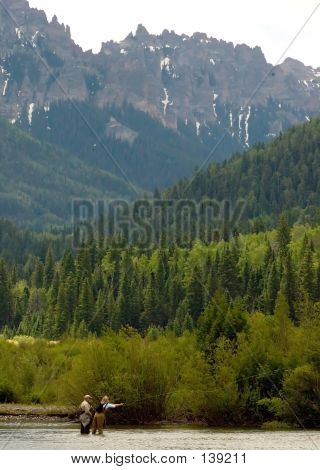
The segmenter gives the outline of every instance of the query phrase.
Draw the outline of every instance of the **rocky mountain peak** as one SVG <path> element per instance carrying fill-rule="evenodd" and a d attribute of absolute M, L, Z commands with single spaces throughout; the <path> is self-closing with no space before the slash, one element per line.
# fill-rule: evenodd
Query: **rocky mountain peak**
<path fill-rule="evenodd" d="M 149 33 L 147 29 L 141 24 L 139 24 L 136 31 L 135 36 L 136 39 L 143 39 L 149 36 Z"/>

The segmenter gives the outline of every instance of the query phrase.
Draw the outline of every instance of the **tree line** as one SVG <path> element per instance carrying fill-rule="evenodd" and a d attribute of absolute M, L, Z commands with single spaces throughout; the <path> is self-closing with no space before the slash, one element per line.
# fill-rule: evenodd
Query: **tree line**
<path fill-rule="evenodd" d="M 152 326 L 172 330 L 179 336 L 186 330 L 191 331 L 199 326 L 201 319 L 212 306 L 212 299 L 216 296 L 223 305 L 224 315 L 230 310 L 229 321 L 236 330 L 242 313 L 260 311 L 267 315 L 274 315 L 277 297 L 281 291 L 287 303 L 291 321 L 296 324 L 315 307 L 320 300 L 320 274 L 319 251 L 316 245 L 317 237 L 312 235 L 312 229 L 294 227 L 295 239 L 292 239 L 291 231 L 286 218 L 282 216 L 276 231 L 261 234 L 237 235 L 229 241 L 214 242 L 206 245 L 196 240 L 190 248 L 185 249 L 166 243 L 164 236 L 156 248 L 143 251 L 133 247 L 120 249 L 111 243 L 102 248 L 93 243 L 89 246 L 82 245 L 76 252 L 67 247 L 61 254 L 49 244 L 46 254 L 27 256 L 23 264 L 0 260 L 0 328 L 5 329 L 7 335 L 20 334 L 55 339 L 64 335 L 85 336 L 92 332 L 98 335 L 108 328 L 118 331 L 123 327 L 131 327 L 142 333 Z M 303 237 L 297 228 L 304 231 Z"/>

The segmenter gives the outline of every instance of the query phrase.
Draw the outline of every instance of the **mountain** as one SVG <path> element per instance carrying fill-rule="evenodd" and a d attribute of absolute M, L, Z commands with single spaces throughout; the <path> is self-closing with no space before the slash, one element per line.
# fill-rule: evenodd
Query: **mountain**
<path fill-rule="evenodd" d="M 1 118 L 0 126 L 0 213 L 2 217 L 14 220 L 24 226 L 30 225 L 34 228 L 42 228 L 47 225 L 60 225 L 71 220 L 72 198 L 78 198 L 103 199 L 122 196 L 126 198 L 134 197 L 135 190 L 123 180 L 105 171 L 86 164 L 78 158 L 58 148 L 42 142 L 23 132 Z"/>
<path fill-rule="evenodd" d="M 47 129 L 42 135 L 49 142 L 63 146 L 69 151 L 69 131 L 71 124 L 63 120 L 58 141 L 51 125 L 44 126 L 46 119 L 50 121 L 55 119 L 51 111 L 54 105 L 63 108 L 73 102 L 86 103 L 98 116 L 103 109 L 99 130 L 91 129 L 90 143 L 102 140 L 105 147 L 116 147 L 114 156 L 124 168 L 130 180 L 146 189 L 169 186 L 178 178 L 187 175 L 210 154 L 213 160 L 220 161 L 234 153 L 250 147 L 256 143 L 270 140 L 291 126 L 309 120 L 318 113 L 320 106 L 320 69 L 314 69 L 290 58 L 275 67 L 268 63 L 259 47 L 251 48 L 245 45 L 235 45 L 197 33 L 189 37 L 165 30 L 158 36 L 149 34 L 145 27 L 139 25 L 136 32 L 118 43 L 111 41 L 102 44 L 100 53 L 85 52 L 72 41 L 69 27 L 59 23 L 55 16 L 49 23 L 45 13 L 29 7 L 26 0 L 4 0 L 0 8 L 0 111 L 3 116 L 39 137 L 39 127 Z M 149 117 L 149 127 L 144 128 L 144 116 L 140 114 L 140 125 L 133 119 L 133 109 Z M 35 114 L 42 116 L 42 122 L 35 127 L 33 121 Z M 82 151 L 81 158 L 89 159 L 89 153 L 85 157 Z M 149 135 L 150 126 L 156 129 Z M 172 146 L 177 150 L 171 153 Z"/>
<path fill-rule="evenodd" d="M 257 145 L 243 154 L 236 154 L 229 160 L 221 164 L 213 163 L 207 168 L 194 174 L 192 178 L 183 180 L 165 193 L 167 198 L 190 198 L 199 201 L 209 198 L 219 201 L 229 200 L 234 208 L 238 200 L 245 200 L 245 207 L 241 222 L 255 219 L 255 227 L 261 230 L 268 226 L 273 226 L 278 217 L 282 213 L 287 213 L 292 222 L 319 222 L 320 218 L 320 119 L 315 118 L 309 122 L 291 129 L 270 143 Z"/>
<path fill-rule="evenodd" d="M 73 154 L 95 169 L 100 169 L 107 171 L 148 191 L 152 191 L 157 187 L 163 187 L 174 184 L 179 178 L 192 173 L 198 162 L 206 157 L 208 150 L 196 139 L 186 133 L 180 135 L 151 117 L 127 104 L 123 104 L 120 108 L 116 106 L 103 107 L 99 108 L 88 102 L 60 101 L 51 104 L 47 109 L 35 109 L 29 121 L 27 109 L 15 124 L 26 132 L 30 133 L 38 139 L 60 147 Z"/>

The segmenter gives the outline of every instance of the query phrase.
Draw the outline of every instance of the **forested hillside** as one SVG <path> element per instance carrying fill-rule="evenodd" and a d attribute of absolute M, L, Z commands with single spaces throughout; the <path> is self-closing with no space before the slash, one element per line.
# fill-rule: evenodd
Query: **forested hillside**
<path fill-rule="evenodd" d="M 128 198 L 135 193 L 132 187 L 127 184 L 124 180 L 113 175 L 102 169 L 96 169 L 82 161 L 77 157 L 58 148 L 39 141 L 1 119 L 0 127 L 0 212 L 2 217 L 15 220 L 19 225 L 30 226 L 34 228 L 42 228 L 49 225 L 61 225 L 72 218 L 72 198 L 104 198 L 122 195 Z"/>
<path fill-rule="evenodd" d="M 93 244 L 88 248 L 83 245 L 75 254 L 68 248 L 59 259 L 59 250 L 54 254 L 50 245 L 46 254 L 40 252 L 37 257 L 31 252 L 24 263 L 11 261 L 1 263 L 2 305 L 0 325 L 16 333 L 39 336 L 55 339 L 68 333 L 85 335 L 90 332 L 101 333 L 105 327 L 118 330 L 123 326 L 130 326 L 142 332 L 151 325 L 164 328 L 169 327 L 178 332 L 196 327 L 202 314 L 210 305 L 212 297 L 218 293 L 228 309 L 235 301 L 242 312 L 259 310 L 272 316 L 278 292 L 282 291 L 289 305 L 290 317 L 295 324 L 299 323 L 304 314 L 305 299 L 314 302 L 320 301 L 319 229 L 308 230 L 302 226 L 296 226 L 293 231 L 294 239 L 290 243 L 290 230 L 285 219 L 281 219 L 281 224 L 277 232 L 238 236 L 229 242 L 221 242 L 208 245 L 196 241 L 189 250 L 167 245 L 163 240 L 159 247 L 148 251 L 142 251 L 131 247 L 121 250 L 110 243 L 106 248 L 100 248 Z M 240 305 L 236 298 L 242 298 Z"/>
<path fill-rule="evenodd" d="M 220 164 L 212 164 L 207 168 L 196 173 L 192 178 L 181 181 L 166 193 L 167 198 L 189 198 L 199 200 L 210 198 L 220 201 L 228 199 L 234 206 L 239 199 L 245 200 L 245 210 L 242 216 L 243 224 L 249 219 L 256 219 L 255 223 L 258 229 L 273 225 L 280 213 L 286 213 L 291 221 L 320 221 L 319 207 L 320 203 L 320 119 L 313 119 L 308 123 L 294 127 L 269 144 L 263 144 L 256 146 L 242 155 L 237 154 L 230 160 Z"/>
<path fill-rule="evenodd" d="M 210 143 L 206 145 L 201 141 L 189 130 L 184 125 L 177 131 L 164 127 L 161 122 L 125 103 L 121 106 L 112 106 L 101 108 L 96 107 L 90 102 L 62 101 L 52 104 L 49 109 L 35 108 L 30 120 L 28 107 L 24 109 L 17 123 L 24 131 L 29 132 L 39 140 L 53 144 L 80 158 L 83 162 L 96 170 L 100 169 L 114 174 L 122 179 L 124 173 L 131 182 L 147 191 L 153 191 L 156 187 L 164 188 L 173 184 L 180 178 L 191 174 L 199 162 L 203 161 L 210 148 Z M 229 144 L 229 154 L 236 147 Z"/>

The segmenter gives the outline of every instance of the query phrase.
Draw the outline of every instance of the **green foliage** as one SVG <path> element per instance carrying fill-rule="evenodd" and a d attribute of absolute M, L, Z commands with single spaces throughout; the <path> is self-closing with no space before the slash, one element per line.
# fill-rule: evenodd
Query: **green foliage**
<path fill-rule="evenodd" d="M 291 371 L 286 375 L 283 386 L 283 400 L 277 397 L 267 401 L 268 406 L 272 409 L 275 416 L 288 422 L 289 423 L 307 427 L 319 427 L 320 411 L 319 400 L 320 396 L 319 387 L 320 374 L 318 369 L 311 364 L 305 364 Z"/>
<path fill-rule="evenodd" d="M 102 199 L 107 195 L 132 195 L 132 189 L 124 181 L 105 170 L 95 168 L 82 161 L 77 157 L 55 147 L 32 138 L 29 133 L 25 133 L 0 118 L 0 158 L 1 162 L 0 175 L 1 194 L 0 199 L 0 208 L 2 217 L 13 219 L 25 226 L 30 225 L 34 228 L 56 225 L 62 225 L 71 218 L 71 204 L 73 198 Z"/>
<path fill-rule="evenodd" d="M 11 403 L 15 402 L 15 396 L 14 392 L 12 388 L 6 384 L 4 384 L 0 383 L 0 403 Z"/>
<path fill-rule="evenodd" d="M 312 119 L 311 122 L 294 127 L 270 143 L 256 146 L 241 155 L 236 154 L 229 160 L 222 163 L 214 163 L 199 172 L 191 179 L 182 180 L 166 193 L 167 198 L 189 198 L 198 200 L 213 199 L 220 201 L 228 199 L 234 207 L 240 199 L 245 198 L 246 204 L 240 223 L 243 228 L 261 231 L 277 224 L 277 220 L 280 214 L 286 213 L 290 222 L 301 221 L 319 223 L 320 219 L 319 205 L 320 201 L 318 174 L 318 163 L 320 135 L 320 119 Z M 288 239 L 285 218 L 281 222 L 282 227 L 279 233 L 280 251 L 286 246 Z"/>
<path fill-rule="evenodd" d="M 320 365 L 320 304 L 317 292 L 320 248 L 320 227 L 294 226 L 281 251 L 278 231 L 261 234 L 238 235 L 236 239 L 206 245 L 198 241 L 188 250 L 169 245 L 162 239 L 160 246 L 147 252 L 134 248 L 115 249 L 111 240 L 106 247 L 82 246 L 74 254 L 64 240 L 44 235 L 31 242 L 30 234 L 14 232 L 10 225 L 6 228 L 12 235 L 12 247 L 20 239 L 24 245 L 24 257 L 17 259 L 5 249 L 6 260 L 0 261 L 0 315 L 3 335 L 0 339 L 0 383 L 14 392 L 14 400 L 26 402 L 76 404 L 84 393 L 90 392 L 98 398 L 105 393 L 129 404 L 118 417 L 131 422 L 145 422 L 170 418 L 189 420 L 203 419 L 210 424 L 254 424 L 282 419 L 289 423 L 302 421 L 306 426 L 318 425 L 317 384 Z M 3 229 L 2 236 L 6 244 L 10 247 Z"/>

